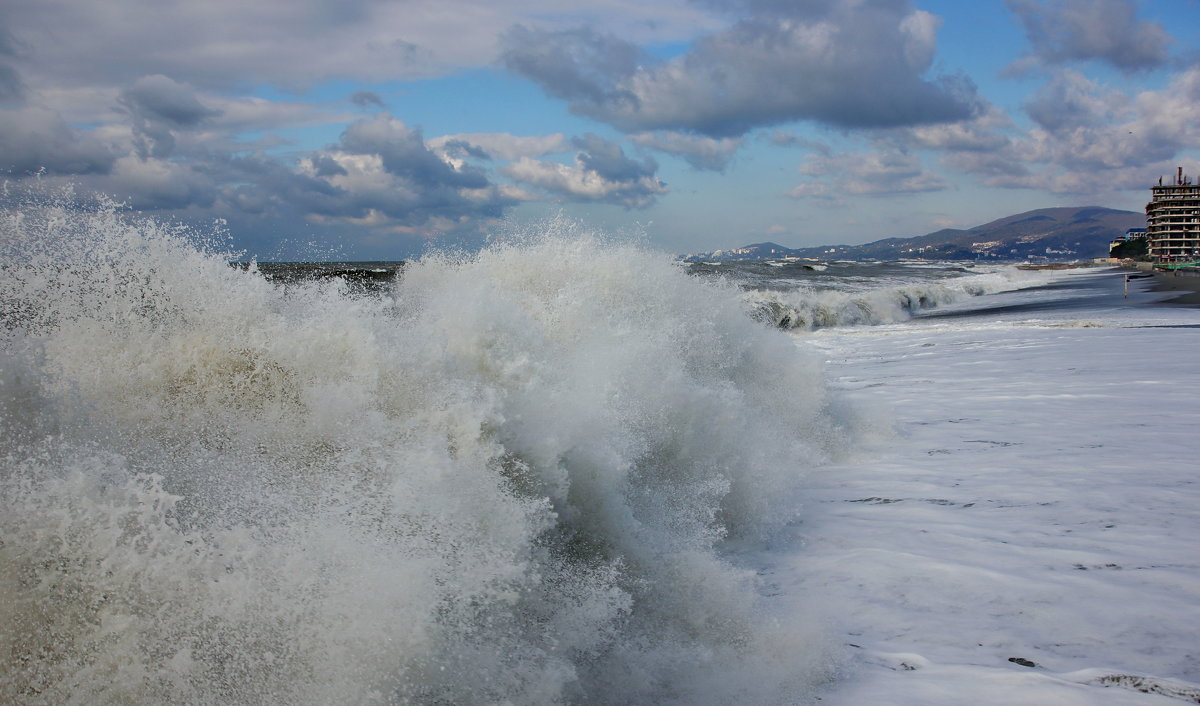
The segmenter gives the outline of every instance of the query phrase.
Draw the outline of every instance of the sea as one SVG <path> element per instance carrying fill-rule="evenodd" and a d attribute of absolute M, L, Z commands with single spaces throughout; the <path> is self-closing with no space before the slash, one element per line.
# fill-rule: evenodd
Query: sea
<path fill-rule="evenodd" d="M 228 234 L 187 228 L 109 206 L 40 201 L 8 207 L 0 224 L 0 703 L 18 704 L 1167 704 L 1200 700 L 1200 495 L 1195 464 L 1200 314 L 1121 269 L 1026 270 L 1011 265 L 922 262 L 682 262 L 633 238 L 610 236 L 564 218 L 514 229 L 475 252 L 433 252 L 403 263 L 263 263 L 231 249 Z"/>

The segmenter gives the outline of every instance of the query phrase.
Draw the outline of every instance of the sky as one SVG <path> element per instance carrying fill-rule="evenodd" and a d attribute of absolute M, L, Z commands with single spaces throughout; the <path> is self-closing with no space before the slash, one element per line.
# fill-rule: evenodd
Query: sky
<path fill-rule="evenodd" d="M 81 198 L 101 194 L 162 220 L 225 228 L 236 247 L 260 259 L 406 259 L 436 247 L 474 248 L 494 237 L 543 229 L 563 218 L 680 254 L 771 241 L 790 247 L 866 242 L 979 224 L 1039 207 L 1095 205 L 1141 211 L 1160 175 L 1200 175 L 1200 0 L 591 0 L 210 0 L 204 3 L 142 0 L 40 0 L 0 3 L 0 175 L 6 186 L 71 187 Z"/>

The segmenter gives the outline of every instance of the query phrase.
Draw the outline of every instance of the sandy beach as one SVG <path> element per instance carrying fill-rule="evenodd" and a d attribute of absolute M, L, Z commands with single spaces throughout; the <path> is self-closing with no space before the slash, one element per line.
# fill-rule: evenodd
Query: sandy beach
<path fill-rule="evenodd" d="M 1179 296 L 1169 299 L 1165 303 L 1195 306 L 1200 306 L 1200 274 L 1180 272 L 1164 272 L 1154 271 L 1153 276 L 1153 291 L 1179 291 Z"/>

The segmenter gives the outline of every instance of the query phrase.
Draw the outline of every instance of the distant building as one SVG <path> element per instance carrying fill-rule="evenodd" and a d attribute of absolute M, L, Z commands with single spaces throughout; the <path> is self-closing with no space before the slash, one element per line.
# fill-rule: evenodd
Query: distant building
<path fill-rule="evenodd" d="M 1156 262 L 1181 262 L 1200 260 L 1200 187 L 1192 183 L 1189 177 L 1184 176 L 1180 166 L 1174 184 L 1163 185 L 1160 177 L 1159 186 L 1151 186 L 1152 200 L 1146 205 L 1147 223 L 1147 237 L 1149 241 L 1149 254 Z"/>
<path fill-rule="evenodd" d="M 1109 251 L 1111 256 L 1114 249 L 1123 246 L 1130 241 L 1137 239 L 1146 239 L 1148 235 L 1146 228 L 1131 228 L 1126 231 L 1125 235 L 1111 240 Z"/>

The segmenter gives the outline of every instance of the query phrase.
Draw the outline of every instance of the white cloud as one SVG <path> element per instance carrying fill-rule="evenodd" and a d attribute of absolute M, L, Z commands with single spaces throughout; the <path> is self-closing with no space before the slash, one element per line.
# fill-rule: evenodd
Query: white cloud
<path fill-rule="evenodd" d="M 951 123 L 919 126 L 903 129 L 897 132 L 903 144 L 915 147 L 952 152 L 991 152 L 1005 148 L 1011 142 L 1008 134 L 1014 127 L 1013 123 L 1004 113 L 994 106 L 988 106 L 972 119 Z"/>
<path fill-rule="evenodd" d="M 540 136 L 517 136 L 506 133 L 471 133 L 448 135 L 432 138 L 428 142 L 430 148 L 445 154 L 457 149 L 469 151 L 472 147 L 480 150 L 487 159 L 513 160 L 522 157 L 534 158 L 571 151 L 571 144 L 562 133 Z"/>
<path fill-rule="evenodd" d="M 41 0 L 7 4 L 4 24 L 16 43 L 28 49 L 28 56 L 13 61 L 32 85 L 123 85 L 151 70 L 197 86 L 228 86 L 259 83 L 302 86 L 333 79 L 384 81 L 440 75 L 466 67 L 489 66 L 497 54 L 498 34 L 517 21 L 548 28 L 572 26 L 585 22 L 637 41 L 681 41 L 714 25 L 705 11 L 680 0 L 647 3 L 628 0 L 596 0 L 584 8 L 565 6 L 554 0 L 521 0 L 499 3 L 482 0 L 345 0 L 337 3 L 324 0 L 212 0 L 202 3 L 157 2 L 145 3 L 116 0 Z"/>
<path fill-rule="evenodd" d="M 951 121 L 969 117 L 977 106 L 974 85 L 960 78 L 925 79 L 935 52 L 936 17 L 922 11 L 912 11 L 907 2 L 861 2 L 857 0 L 831 0 L 802 8 L 787 4 L 755 5 L 758 11 L 728 28 L 697 40 L 689 52 L 665 62 L 656 62 L 630 42 L 593 30 L 549 31 L 518 27 L 509 32 L 504 60 L 508 68 L 540 84 L 549 95 L 568 100 L 571 110 L 609 123 L 630 133 L 657 130 L 689 131 L 713 137 L 735 137 L 757 127 L 799 120 L 813 120 L 841 127 L 882 127 Z"/>
<path fill-rule="evenodd" d="M 567 201 L 602 202 L 622 205 L 628 208 L 642 208 L 651 204 L 661 195 L 667 192 L 667 188 L 654 174 L 657 166 L 652 160 L 638 161 L 627 158 L 619 146 L 592 135 L 573 140 L 579 150 L 572 165 L 523 157 L 502 169 L 502 173 L 516 181 L 542 189 Z"/>
<path fill-rule="evenodd" d="M 108 193 L 117 193 L 128 199 L 130 206 L 139 210 L 184 209 L 191 207 L 207 207 L 212 205 L 217 195 L 216 185 L 210 176 L 189 166 L 155 158 L 143 159 L 129 154 L 117 160 L 109 177 L 95 183 Z"/>
<path fill-rule="evenodd" d="M 638 145 L 681 157 L 696 169 L 701 170 L 724 171 L 743 142 L 742 138 L 725 138 L 717 139 L 670 131 L 660 131 L 651 133 L 639 133 L 630 136 L 631 141 Z"/>
<path fill-rule="evenodd" d="M 1040 64 L 1060 64 L 1071 61 L 1099 60 L 1127 71 L 1153 68 L 1165 64 L 1169 57 L 1168 48 L 1172 40 L 1161 25 L 1136 19 L 1136 5 L 1128 0 L 1006 0 L 1009 6 L 1022 23 L 1032 46 L 1032 53 L 1013 67 L 1018 71 Z"/>
<path fill-rule="evenodd" d="M 820 198 L 838 200 L 845 195 L 859 195 L 878 196 L 935 191 L 946 189 L 948 184 L 940 177 L 925 170 L 917 156 L 888 147 L 879 150 L 831 155 L 811 155 L 799 171 L 810 179 L 793 188 L 788 194 L 795 198 Z"/>
<path fill-rule="evenodd" d="M 1145 184 L 1149 178 L 1147 172 L 1184 157 L 1200 143 L 1200 122 L 1183 117 L 1200 114 L 1200 67 L 1193 67 L 1176 75 L 1164 89 L 1143 91 L 1131 96 L 1117 92 L 1072 71 L 1059 72 L 1026 105 L 1036 123 L 1025 135 L 1013 137 L 1000 148 L 971 155 L 964 151 L 948 153 L 949 165 L 985 176 L 985 185 L 1016 188 L 1044 189 L 1058 193 L 1101 194 Z"/>
<path fill-rule="evenodd" d="M 110 170 L 117 155 L 112 145 L 107 144 L 92 133 L 71 128 L 56 112 L 34 107 L 0 111 L 0 171 L 17 176 L 43 171 L 52 174 L 81 174 L 104 173 Z"/>

